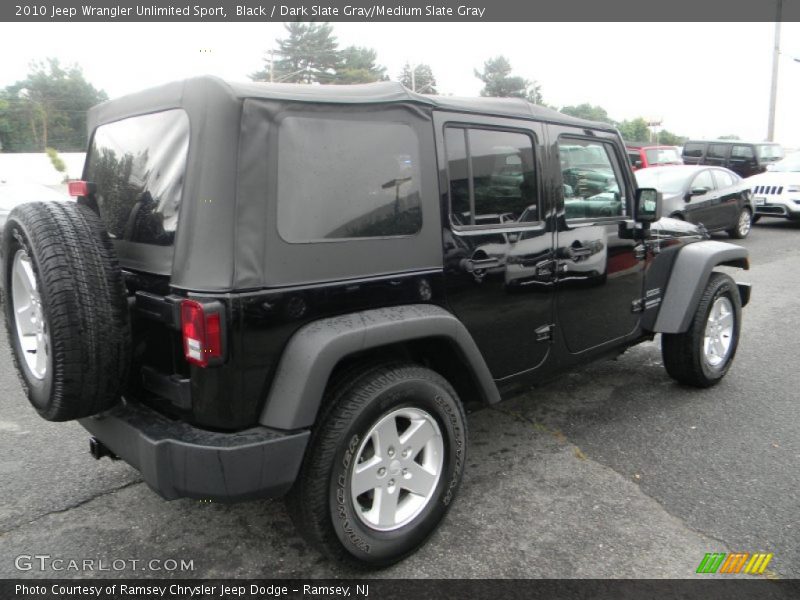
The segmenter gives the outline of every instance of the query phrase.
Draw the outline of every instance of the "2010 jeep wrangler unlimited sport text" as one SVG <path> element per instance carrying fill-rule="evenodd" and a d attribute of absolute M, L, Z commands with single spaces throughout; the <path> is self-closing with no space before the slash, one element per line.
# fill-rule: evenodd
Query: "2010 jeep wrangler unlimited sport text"
<path fill-rule="evenodd" d="M 720 381 L 734 359 L 748 287 L 713 269 L 721 265 L 748 268 L 747 252 L 741 247 L 706 239 L 695 227 L 660 217 L 656 190 L 637 190 L 618 132 L 604 124 L 587 122 L 513 99 L 465 99 L 419 96 L 394 83 L 331 87 L 272 84 L 232 84 L 200 77 L 103 103 L 90 111 L 90 144 L 82 182 L 74 184 L 77 203 L 29 203 L 12 211 L 2 235 L 2 256 L 5 317 L 18 371 L 32 406 L 48 420 L 78 419 L 91 434 L 92 454 L 118 456 L 140 470 L 145 481 L 166 499 L 188 497 L 226 501 L 286 495 L 293 519 L 311 544 L 337 559 L 374 567 L 389 565 L 414 551 L 437 526 L 457 493 L 468 447 L 464 405 L 494 403 L 557 372 L 661 335 L 666 372 L 680 382 L 704 388 Z"/>

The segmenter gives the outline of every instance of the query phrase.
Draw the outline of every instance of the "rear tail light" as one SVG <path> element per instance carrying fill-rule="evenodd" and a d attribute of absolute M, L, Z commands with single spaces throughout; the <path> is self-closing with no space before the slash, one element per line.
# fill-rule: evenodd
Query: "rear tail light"
<path fill-rule="evenodd" d="M 77 197 L 87 196 L 94 192 L 94 184 L 90 182 L 84 181 L 68 181 L 68 192 L 70 196 Z"/>
<path fill-rule="evenodd" d="M 181 301 L 181 324 L 184 352 L 187 361 L 200 367 L 214 366 L 222 363 L 224 359 L 224 323 L 222 305 L 218 302 L 203 303 L 189 299 Z"/>

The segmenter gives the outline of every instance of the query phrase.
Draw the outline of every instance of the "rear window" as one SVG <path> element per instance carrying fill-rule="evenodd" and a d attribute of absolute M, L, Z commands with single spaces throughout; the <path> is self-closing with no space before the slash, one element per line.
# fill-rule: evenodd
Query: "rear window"
<path fill-rule="evenodd" d="M 278 230 L 282 238 L 291 243 L 405 236 L 416 234 L 421 228 L 419 144 L 415 130 L 406 123 L 292 116 L 281 120 L 278 141 L 278 203 L 277 212 Z"/>
<path fill-rule="evenodd" d="M 776 161 L 781 159 L 784 155 L 782 147 L 777 144 L 762 144 L 757 146 L 756 145 L 757 154 L 762 161 Z"/>
<path fill-rule="evenodd" d="M 189 121 L 185 111 L 177 109 L 124 119 L 100 126 L 95 132 L 89 149 L 85 178 L 96 184 L 99 210 L 108 232 L 113 239 L 163 246 L 173 245 L 178 220 L 180 203 L 183 189 L 189 141 Z"/>
<path fill-rule="evenodd" d="M 704 144 L 692 143 L 687 143 L 684 147 L 683 152 L 683 156 L 695 158 L 701 158 L 703 153 Z"/>
<path fill-rule="evenodd" d="M 646 152 L 648 163 L 651 165 L 678 164 L 683 164 L 680 156 L 675 148 L 658 148 L 656 149 L 647 149 Z"/>

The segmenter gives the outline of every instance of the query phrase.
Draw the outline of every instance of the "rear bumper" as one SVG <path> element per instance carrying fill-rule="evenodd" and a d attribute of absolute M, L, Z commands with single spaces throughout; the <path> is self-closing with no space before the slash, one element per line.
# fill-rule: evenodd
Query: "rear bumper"
<path fill-rule="evenodd" d="M 263 427 L 257 427 L 237 433 L 219 433 L 198 429 L 180 421 L 172 421 L 155 411 L 137 403 L 124 403 L 102 414 L 79 420 L 83 427 L 118 456 L 140 471 L 146 483 L 167 500 L 185 497 L 227 502 L 279 496 L 287 492 L 297 476 L 309 438 L 309 431 L 286 433 Z"/>

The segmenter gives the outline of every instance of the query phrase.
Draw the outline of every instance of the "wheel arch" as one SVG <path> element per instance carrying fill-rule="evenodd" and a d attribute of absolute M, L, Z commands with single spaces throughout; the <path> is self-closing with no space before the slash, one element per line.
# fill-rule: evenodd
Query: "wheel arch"
<path fill-rule="evenodd" d="M 684 333 L 688 328 L 701 296 L 714 269 L 721 266 L 749 269 L 749 261 L 747 249 L 737 245 L 718 241 L 707 240 L 688 244 L 680 249 L 667 278 L 664 295 L 657 314 L 652 324 L 651 331 L 657 333 Z M 743 307 L 747 303 L 749 296 L 749 286 L 738 284 Z"/>
<path fill-rule="evenodd" d="M 371 360 L 392 357 L 405 357 L 421 362 L 446 377 L 465 401 L 475 400 L 485 403 L 499 402 L 500 395 L 489 370 L 474 341 L 464 326 L 453 314 L 436 305 L 415 304 L 363 311 L 314 321 L 300 328 L 289 341 L 280 360 L 261 414 L 260 423 L 265 426 L 289 430 L 309 427 L 314 424 L 326 389 L 332 376 L 348 364 L 362 359 Z M 469 381 L 465 381 L 458 368 L 466 369 L 470 376 Z"/>

